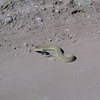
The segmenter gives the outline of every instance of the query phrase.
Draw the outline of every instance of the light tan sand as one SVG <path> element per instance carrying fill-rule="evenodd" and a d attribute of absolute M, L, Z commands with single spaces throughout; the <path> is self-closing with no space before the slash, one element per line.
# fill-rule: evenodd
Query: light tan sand
<path fill-rule="evenodd" d="M 58 1 L 54 4 L 53 0 L 39 0 L 12 0 L 16 2 L 6 4 L 2 4 L 4 0 L 1 0 L 0 7 L 0 65 L 0 100 L 99 100 L 100 98 L 100 7 L 100 3 L 96 2 L 93 3 L 88 6 L 82 6 L 84 5 L 79 6 L 74 4 L 69 4 L 64 0 L 64 2 L 60 3 Z M 77 58 L 76 61 L 69 63 L 65 63 L 56 58 L 48 58 L 41 55 L 33 51 L 32 46 L 33 46 L 38 44 L 56 44 L 60 46 L 64 49 L 65 53 L 74 53 Z M 6 0 L 4 1 L 10 1 Z M 80 1 L 76 0 L 74 1 Z"/>
<path fill-rule="evenodd" d="M 100 40 L 97 38 L 93 39 L 87 39 L 81 40 L 73 45 L 67 46 L 69 47 L 65 47 L 67 52 L 67 48 L 72 52 L 73 50 L 77 57 L 77 61 L 70 63 L 64 63 L 55 58 L 57 60 L 51 60 L 33 52 L 31 54 L 25 55 L 22 57 L 20 56 L 10 60 L 3 62 L 0 66 L 0 100 L 98 100 L 100 97 L 100 76 Z"/>

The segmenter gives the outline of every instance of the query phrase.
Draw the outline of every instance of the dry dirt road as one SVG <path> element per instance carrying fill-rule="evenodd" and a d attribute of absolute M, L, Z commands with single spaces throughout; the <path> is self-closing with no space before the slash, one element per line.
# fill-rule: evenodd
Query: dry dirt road
<path fill-rule="evenodd" d="M 100 47 L 100 39 L 97 37 L 93 38 L 86 38 L 66 47 L 65 48 L 66 51 L 70 51 L 75 53 L 77 57 L 77 60 L 71 63 L 64 63 L 55 58 L 53 59 L 46 58 L 39 54 L 36 54 L 35 52 L 14 58 L 15 59 L 10 59 L 4 62 L 0 65 L 0 100 L 99 100 L 100 96 Z"/>
<path fill-rule="evenodd" d="M 89 5 L 82 5 L 76 1 L 83 1 L 83 0 L 67 0 L 71 2 L 68 2 L 65 0 L 0 0 L 0 100 L 99 100 L 100 98 L 100 2 L 91 2 L 87 4 Z M 64 49 L 65 53 L 74 53 L 77 58 L 76 61 L 69 63 L 65 63 L 56 58 L 48 58 L 41 55 L 33 51 L 32 46 L 36 45 L 38 44 L 56 44 L 60 46 Z M 91 0 L 84 0 L 85 4 L 88 3 L 85 1 L 93 1 Z M 98 1 L 100 0 L 93 0 Z"/>

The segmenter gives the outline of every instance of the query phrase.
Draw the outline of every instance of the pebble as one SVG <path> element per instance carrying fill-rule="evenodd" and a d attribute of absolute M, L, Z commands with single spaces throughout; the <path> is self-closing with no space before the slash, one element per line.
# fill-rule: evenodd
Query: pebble
<path fill-rule="evenodd" d="M 31 25 L 28 26 L 28 31 L 32 30 L 31 29 Z"/>
<path fill-rule="evenodd" d="M 63 3 L 63 0 L 59 0 L 59 3 Z"/>
<path fill-rule="evenodd" d="M 45 4 L 45 0 L 41 0 L 40 3 L 41 5 Z"/>
<path fill-rule="evenodd" d="M 50 42 L 53 40 L 50 38 L 49 41 Z"/>
<path fill-rule="evenodd" d="M 67 35 L 69 39 L 72 39 L 72 36 L 73 35 L 69 34 Z"/>
<path fill-rule="evenodd" d="M 14 50 L 16 50 L 16 47 L 13 47 Z"/>
<path fill-rule="evenodd" d="M 29 44 L 27 43 L 23 43 L 24 46 L 29 46 Z"/>
<path fill-rule="evenodd" d="M 70 32 L 70 30 L 68 29 L 65 30 L 68 32 Z"/>
<path fill-rule="evenodd" d="M 60 10 L 59 9 L 55 9 L 55 13 L 60 13 Z"/>
<path fill-rule="evenodd" d="M 11 46 L 11 43 L 9 41 L 8 46 Z"/>
<path fill-rule="evenodd" d="M 38 17 L 36 19 L 37 22 L 42 22 L 44 20 L 42 18 Z"/>
<path fill-rule="evenodd" d="M 12 22 L 13 20 L 12 16 L 7 16 L 4 21 L 4 25 L 6 25 Z"/>
<path fill-rule="evenodd" d="M 70 6 L 74 8 L 76 5 L 75 1 L 73 0 L 72 0 L 69 2 Z"/>
<path fill-rule="evenodd" d="M 42 10 L 46 11 L 48 9 L 44 7 L 44 9 Z"/>
<path fill-rule="evenodd" d="M 34 47 L 34 43 L 33 42 L 31 46 Z"/>
<path fill-rule="evenodd" d="M 56 1 L 54 1 L 55 6 L 57 4 L 59 3 Z"/>
<path fill-rule="evenodd" d="M 72 37 L 69 37 L 69 39 L 72 39 Z"/>

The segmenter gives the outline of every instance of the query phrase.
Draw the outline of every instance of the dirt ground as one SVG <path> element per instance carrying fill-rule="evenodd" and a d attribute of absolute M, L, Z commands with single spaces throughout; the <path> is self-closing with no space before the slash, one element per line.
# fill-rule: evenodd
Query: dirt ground
<path fill-rule="evenodd" d="M 100 50 L 100 3 L 95 1 L 91 2 L 87 5 L 85 5 L 73 0 L 65 1 L 67 0 L 0 0 L 0 100 L 99 100 L 100 96 L 100 54 L 99 56 Z M 41 45 L 52 44 L 58 45 L 63 49 L 65 53 L 72 53 L 78 58 L 74 62 L 66 63 L 61 61 L 55 57 L 48 58 L 41 55 L 35 52 L 32 48 L 35 45 Z"/>

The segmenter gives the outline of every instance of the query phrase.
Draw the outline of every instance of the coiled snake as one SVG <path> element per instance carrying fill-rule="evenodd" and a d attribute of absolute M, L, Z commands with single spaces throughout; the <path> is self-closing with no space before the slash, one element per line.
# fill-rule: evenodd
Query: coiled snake
<path fill-rule="evenodd" d="M 54 56 L 55 56 L 61 60 L 65 62 L 72 62 L 77 58 L 73 55 L 75 54 L 64 54 L 63 50 L 58 46 L 56 45 L 36 45 L 38 46 L 34 46 L 33 49 L 37 52 L 39 52 L 43 54 L 44 55 L 49 56 L 47 57 Z M 46 52 L 50 50 L 51 51 L 55 51 L 55 54 L 51 54 L 48 52 Z"/>

